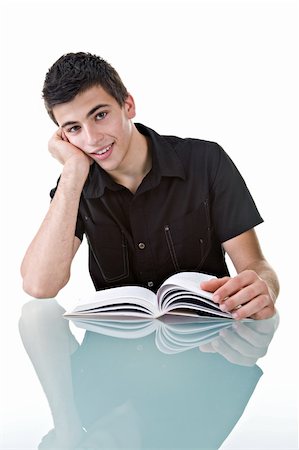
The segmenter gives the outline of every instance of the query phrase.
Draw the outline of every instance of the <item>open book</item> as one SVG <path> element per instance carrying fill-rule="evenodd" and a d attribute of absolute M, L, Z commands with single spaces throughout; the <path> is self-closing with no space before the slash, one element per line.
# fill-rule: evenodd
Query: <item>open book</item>
<path fill-rule="evenodd" d="M 65 313 L 64 315 L 69 317 L 76 316 L 95 319 L 104 317 L 124 317 L 157 318 L 167 314 L 174 314 L 178 315 L 223 318 L 232 318 L 231 314 L 226 312 L 222 312 L 218 305 L 212 301 L 212 294 L 200 289 L 200 283 L 215 277 L 208 275 L 195 272 L 182 272 L 171 276 L 161 285 L 156 294 L 148 289 L 143 287 L 135 286 L 126 286 L 101 290 L 88 297 L 82 299 L 76 307 L 71 311 Z"/>
<path fill-rule="evenodd" d="M 114 319 L 92 319 L 70 318 L 75 326 L 92 332 L 123 339 L 138 339 L 146 336 L 155 333 L 155 344 L 159 351 L 168 354 L 175 354 L 198 347 L 200 345 L 210 342 L 218 337 L 220 331 L 226 328 L 232 329 L 233 322 L 228 319 L 217 320 L 205 318 L 204 319 L 193 317 L 177 317 L 173 315 L 166 315 L 159 319 L 142 319 L 136 318 Z"/>

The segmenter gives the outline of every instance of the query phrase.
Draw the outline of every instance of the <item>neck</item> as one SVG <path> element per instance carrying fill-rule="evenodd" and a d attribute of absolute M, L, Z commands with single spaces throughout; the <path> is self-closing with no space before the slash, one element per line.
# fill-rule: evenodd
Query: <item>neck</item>
<path fill-rule="evenodd" d="M 141 183 L 143 179 L 147 174 L 151 170 L 152 164 L 151 154 L 149 150 L 149 144 L 146 137 L 140 133 L 133 124 L 132 137 L 130 145 L 130 149 L 126 163 L 125 167 L 120 173 L 120 171 L 116 174 L 111 174 L 115 181 L 120 184 L 128 188 L 131 192 L 135 193 L 138 187 Z"/>

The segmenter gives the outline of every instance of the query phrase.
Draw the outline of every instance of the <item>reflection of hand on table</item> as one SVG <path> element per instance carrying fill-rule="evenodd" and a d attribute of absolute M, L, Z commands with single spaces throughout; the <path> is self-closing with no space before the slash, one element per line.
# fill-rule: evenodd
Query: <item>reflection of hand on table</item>
<path fill-rule="evenodd" d="M 275 315 L 273 318 L 265 320 L 247 322 L 237 321 L 233 323 L 231 328 L 226 328 L 219 332 L 219 335 L 211 342 L 199 346 L 200 351 L 220 354 L 229 361 L 235 364 L 246 366 L 253 366 L 259 358 L 265 355 L 279 322 L 278 315 Z"/>

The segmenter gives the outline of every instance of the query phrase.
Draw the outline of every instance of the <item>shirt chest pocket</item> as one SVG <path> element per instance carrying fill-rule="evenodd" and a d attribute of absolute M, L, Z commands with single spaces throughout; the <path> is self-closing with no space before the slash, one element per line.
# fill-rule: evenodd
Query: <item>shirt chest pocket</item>
<path fill-rule="evenodd" d="M 188 214 L 171 221 L 164 225 L 163 235 L 164 245 L 164 255 L 161 255 L 163 259 L 170 259 L 175 271 L 190 270 L 199 270 L 202 266 L 207 256 L 210 249 L 210 240 L 211 230 L 208 205 L 207 202 L 203 202 L 198 209 Z"/>
<path fill-rule="evenodd" d="M 90 267 L 94 272 L 95 266 L 105 282 L 110 283 L 116 282 L 125 279 L 129 273 L 129 260 L 127 240 L 119 227 L 113 224 L 103 224 L 99 225 L 95 224 L 90 224 L 86 226 L 86 234 L 89 246 L 90 258 Z"/>

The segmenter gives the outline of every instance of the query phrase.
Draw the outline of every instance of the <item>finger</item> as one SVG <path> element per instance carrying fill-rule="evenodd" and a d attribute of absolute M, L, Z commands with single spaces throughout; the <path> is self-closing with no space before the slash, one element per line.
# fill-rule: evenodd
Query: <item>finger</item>
<path fill-rule="evenodd" d="M 260 346 L 258 347 L 250 343 L 237 334 L 234 330 L 225 329 L 220 332 L 221 337 L 222 337 L 224 342 L 242 355 L 246 357 L 257 359 L 265 355 L 266 351 L 265 346 Z"/>
<path fill-rule="evenodd" d="M 260 332 L 256 325 L 262 325 L 266 322 L 271 321 L 271 319 L 267 320 L 255 321 L 243 322 L 241 321 L 233 322 L 232 329 L 241 337 L 252 345 L 256 347 L 263 347 L 268 345 L 272 338 L 274 333 L 274 327 L 272 323 L 271 328 L 267 327 L 268 332 Z M 260 327 L 263 329 L 265 327 Z"/>
<path fill-rule="evenodd" d="M 216 351 L 213 347 L 211 343 L 207 343 L 203 344 L 200 344 L 199 347 L 198 347 L 201 352 L 210 353 L 216 353 Z"/>
<path fill-rule="evenodd" d="M 276 310 L 274 305 L 274 315 L 269 318 L 262 320 L 254 320 L 246 324 L 252 329 L 261 335 L 267 335 L 265 336 L 273 335 L 277 328 L 279 324 L 279 315 Z"/>
<path fill-rule="evenodd" d="M 66 135 L 65 136 L 65 132 L 61 129 L 61 137 L 64 141 L 69 142 L 69 141 Z"/>
<path fill-rule="evenodd" d="M 219 301 L 223 301 L 237 292 L 242 288 L 244 287 L 244 284 L 240 278 L 236 277 L 228 279 L 222 286 L 221 285 L 213 295 L 219 297 Z"/>
<path fill-rule="evenodd" d="M 262 334 L 255 331 L 251 326 L 252 323 L 255 324 L 256 322 L 246 322 L 238 321 L 233 323 L 232 328 L 235 332 L 238 335 L 253 346 L 258 347 L 264 347 L 269 340 L 267 339 L 267 335 Z"/>
<path fill-rule="evenodd" d="M 214 292 L 226 283 L 230 278 L 228 277 L 224 277 L 222 278 L 217 278 L 206 281 L 202 281 L 200 284 L 200 288 L 209 292 Z"/>
<path fill-rule="evenodd" d="M 240 305 L 246 304 L 255 298 L 262 294 L 265 294 L 264 290 L 264 286 L 258 282 L 254 283 L 250 285 L 240 289 L 239 291 L 227 298 L 226 298 L 224 302 L 220 302 L 221 304 L 220 306 L 223 311 L 231 311 Z M 264 306 L 266 305 L 261 305 Z"/>
<path fill-rule="evenodd" d="M 63 131 L 61 128 L 58 128 L 54 134 L 53 136 L 56 138 L 58 138 L 62 139 L 62 135 Z"/>
<path fill-rule="evenodd" d="M 224 301 L 228 297 L 230 297 L 235 294 L 242 289 L 251 284 L 253 284 L 258 281 L 262 282 L 262 286 L 266 289 L 266 284 L 259 278 L 255 272 L 250 270 L 247 270 L 243 272 L 232 278 L 228 278 L 227 282 L 222 286 L 214 293 L 214 297 L 218 298 L 220 302 Z"/>
<path fill-rule="evenodd" d="M 272 318 L 275 312 L 275 309 L 273 305 L 269 305 L 256 313 L 250 316 L 252 318 L 256 320 L 262 320 Z"/>
<path fill-rule="evenodd" d="M 273 316 L 274 312 L 274 306 L 272 301 L 270 300 L 268 295 L 259 295 L 259 296 L 247 303 L 247 304 L 243 305 L 238 309 L 232 312 L 233 318 L 238 320 L 246 318 L 263 319 L 269 318 Z"/>
<path fill-rule="evenodd" d="M 245 366 L 251 366 L 255 365 L 256 361 L 256 359 L 255 358 L 247 357 L 241 354 L 237 351 L 232 348 L 227 344 L 223 341 L 217 340 L 218 341 L 213 341 L 213 343 L 212 344 L 215 350 L 231 363 L 240 365 Z"/>

